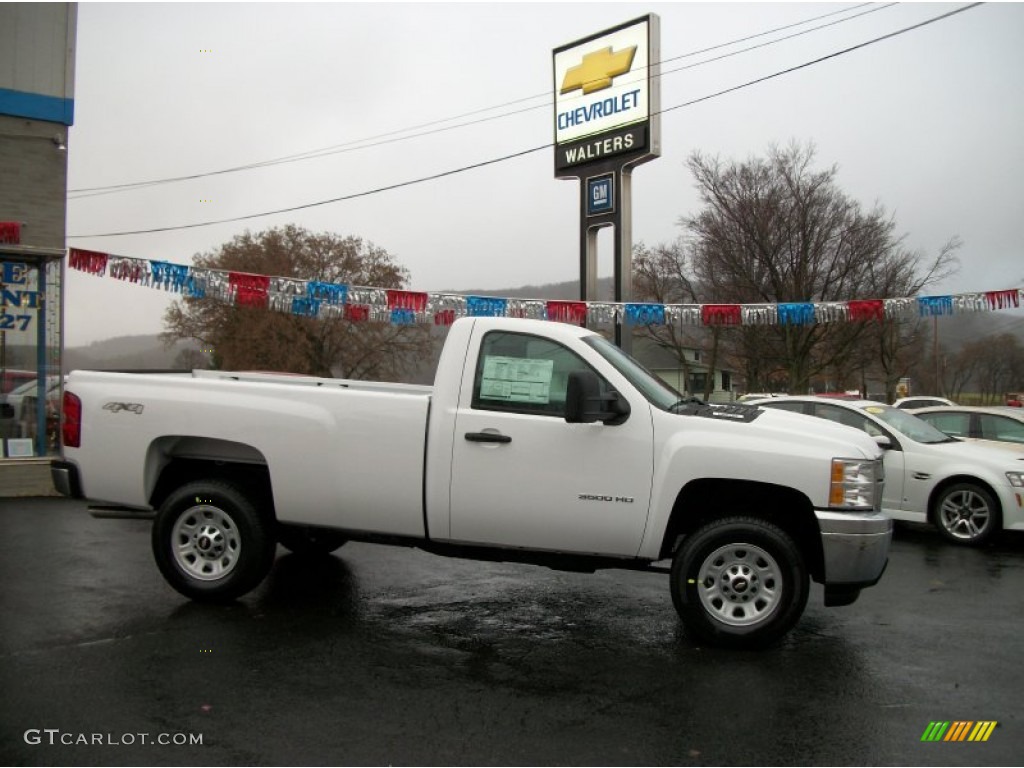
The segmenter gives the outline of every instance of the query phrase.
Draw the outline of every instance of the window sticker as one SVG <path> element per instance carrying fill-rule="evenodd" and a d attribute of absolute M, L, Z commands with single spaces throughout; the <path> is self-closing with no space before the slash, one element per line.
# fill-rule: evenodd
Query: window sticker
<path fill-rule="evenodd" d="M 496 356 L 485 356 L 479 399 L 514 403 L 537 404 L 548 404 L 550 400 L 550 393 L 554 362 L 550 359 L 537 359 Z"/>
<path fill-rule="evenodd" d="M 876 415 L 885 413 L 885 409 L 877 406 L 864 407 L 865 412 L 870 413 Z"/>

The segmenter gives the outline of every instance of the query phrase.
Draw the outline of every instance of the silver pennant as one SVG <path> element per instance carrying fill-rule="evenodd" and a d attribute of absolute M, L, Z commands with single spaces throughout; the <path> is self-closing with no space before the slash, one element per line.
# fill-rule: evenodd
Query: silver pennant
<path fill-rule="evenodd" d="M 823 302 L 819 303 L 815 303 L 815 316 L 818 322 L 824 323 L 833 322 L 841 322 L 849 320 L 849 306 L 844 302 Z"/>
<path fill-rule="evenodd" d="M 605 325 L 614 325 L 618 315 L 617 309 L 615 304 L 596 302 L 587 302 L 587 315 L 588 319 L 591 323 Z"/>
<path fill-rule="evenodd" d="M 970 293 L 953 296 L 953 306 L 956 313 L 962 313 L 983 311 L 989 309 L 984 294 L 978 293 Z"/>
<path fill-rule="evenodd" d="M 702 323 L 702 316 L 701 305 L 687 304 L 682 305 L 678 305 L 680 316 L 680 321 L 681 325 L 700 326 Z"/>
<path fill-rule="evenodd" d="M 916 298 L 895 298 L 883 300 L 885 317 L 889 319 L 911 319 L 918 316 L 918 303 Z"/>

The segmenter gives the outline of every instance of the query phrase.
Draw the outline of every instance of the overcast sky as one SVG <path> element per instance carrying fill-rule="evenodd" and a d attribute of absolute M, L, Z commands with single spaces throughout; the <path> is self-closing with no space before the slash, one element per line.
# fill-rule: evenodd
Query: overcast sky
<path fill-rule="evenodd" d="M 661 102 L 665 109 L 777 72 L 943 14 L 965 4 L 765 3 L 761 4 L 551 3 L 98 4 L 79 3 L 74 123 L 69 141 L 69 190 L 205 173 L 381 136 L 427 124 L 434 133 L 304 161 L 87 198 L 69 192 L 68 246 L 185 264 L 242 232 L 289 224 L 371 240 L 410 270 L 415 291 L 494 289 L 578 278 L 578 182 L 554 179 L 552 148 L 471 171 L 362 198 L 240 222 L 150 234 L 79 237 L 88 235 L 184 225 L 269 211 L 371 190 L 542 146 L 552 141 L 552 49 L 652 11 L 660 16 L 663 61 L 844 9 L 848 12 L 665 64 L 666 72 L 836 21 L 834 26 L 663 76 Z M 679 217 L 698 211 L 697 195 L 684 161 L 693 150 L 739 160 L 762 154 L 770 143 L 815 142 L 820 167 L 838 165 L 840 188 L 868 208 L 877 202 L 892 211 L 909 247 L 933 253 L 954 234 L 963 239 L 960 274 L 939 288 L 954 293 L 1024 286 L 1022 235 L 1024 171 L 1024 4 L 988 4 L 806 69 L 663 115 L 661 156 L 633 173 L 633 241 L 668 243 L 680 235 Z M 72 346 L 123 334 L 159 332 L 170 294 L 68 270 L 65 344 Z M 511 112 L 518 113 L 441 132 L 436 129 Z M 610 245 L 602 251 L 601 275 L 611 275 Z"/>

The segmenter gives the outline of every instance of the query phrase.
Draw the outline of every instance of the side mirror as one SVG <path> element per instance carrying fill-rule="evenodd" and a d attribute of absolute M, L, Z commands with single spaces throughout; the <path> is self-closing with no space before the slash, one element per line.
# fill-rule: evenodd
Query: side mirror
<path fill-rule="evenodd" d="M 588 370 L 572 371 L 568 377 L 566 395 L 565 421 L 569 423 L 588 423 L 601 422 L 607 425 L 616 425 L 624 423 L 630 414 L 629 403 L 616 391 L 601 392 L 601 381 L 594 372 Z"/>
<path fill-rule="evenodd" d="M 889 437 L 885 435 L 875 435 L 873 438 L 877 445 L 882 449 L 887 450 L 892 448 L 892 443 Z"/>

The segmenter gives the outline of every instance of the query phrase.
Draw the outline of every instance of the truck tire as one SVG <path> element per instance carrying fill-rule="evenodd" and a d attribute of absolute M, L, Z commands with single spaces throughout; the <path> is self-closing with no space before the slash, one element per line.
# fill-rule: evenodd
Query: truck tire
<path fill-rule="evenodd" d="M 760 648 L 775 642 L 791 629 L 801 616 L 808 598 L 809 576 L 799 549 L 789 535 L 777 526 L 757 518 L 731 517 L 711 522 L 686 537 L 675 554 L 671 575 L 671 591 L 674 604 L 687 634 L 696 640 L 711 645 L 734 648 Z"/>
<path fill-rule="evenodd" d="M 1002 526 L 1000 511 L 996 502 L 988 491 L 978 485 L 970 483 L 957 483 L 944 489 L 935 501 L 933 521 L 942 536 L 951 543 L 968 546 L 978 546 L 989 540 Z"/>
<path fill-rule="evenodd" d="M 291 552 L 297 555 L 308 556 L 325 556 L 331 554 L 347 542 L 347 538 L 339 532 L 321 528 L 305 526 L 279 525 L 277 532 L 277 539 L 279 543 Z"/>
<path fill-rule="evenodd" d="M 152 544 L 155 560 L 163 576 L 174 589 L 193 600 L 207 602 L 229 602 L 245 594 L 257 586 L 267 575 L 273 563 L 275 544 L 271 524 L 248 497 L 233 484 L 219 479 L 188 483 L 169 495 L 160 508 L 152 528 Z"/>

